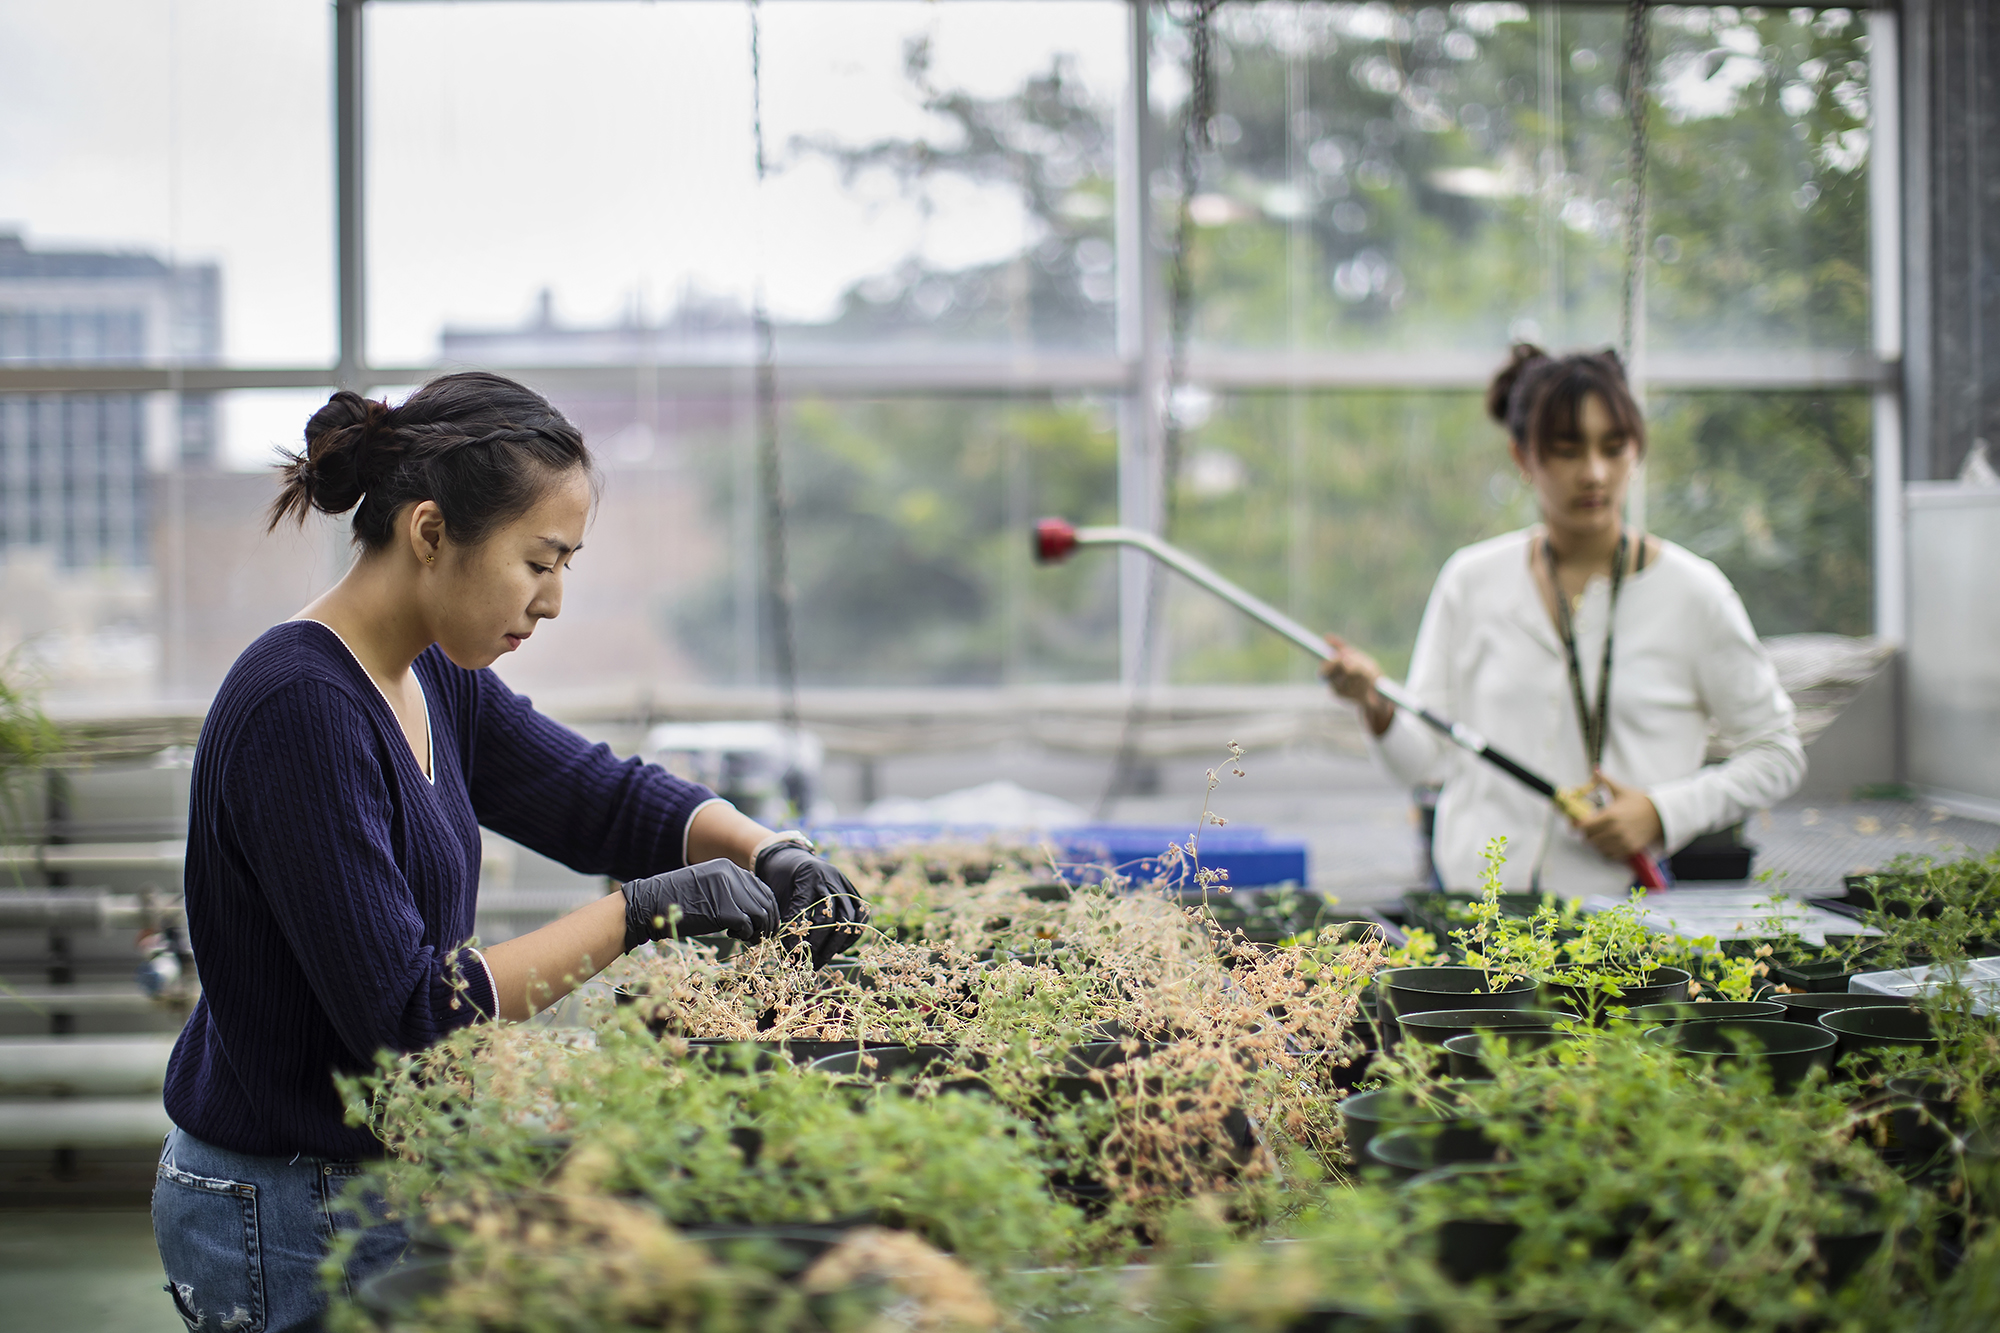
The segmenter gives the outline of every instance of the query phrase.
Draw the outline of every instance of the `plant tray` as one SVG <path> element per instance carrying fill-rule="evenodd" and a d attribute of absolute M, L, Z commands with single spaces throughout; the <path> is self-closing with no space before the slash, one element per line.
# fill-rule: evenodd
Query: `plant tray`
<path fill-rule="evenodd" d="M 1719 941 L 1772 939 L 1793 935 L 1816 947 L 1824 947 L 1828 936 L 1880 935 L 1880 930 L 1857 923 L 1852 918 L 1797 899 L 1788 899 L 1774 908 L 1769 891 L 1756 889 L 1675 889 L 1654 894 L 1646 899 L 1640 919 L 1646 929 L 1690 939 L 1712 936 Z M 1586 912 L 1602 911 L 1620 905 L 1623 900 L 1600 895 L 1583 900 Z"/>
<path fill-rule="evenodd" d="M 1856 993 L 1916 997 L 1929 994 L 1937 986 L 1930 975 L 1939 969 L 1936 964 L 1896 970 L 1857 974 L 1850 980 L 1849 989 Z M 1964 980 L 1973 996 L 1972 1011 L 1982 1015 L 2000 1011 L 2000 956 L 1966 960 Z"/>
<path fill-rule="evenodd" d="M 1069 885 L 1097 883 L 1110 868 L 1131 882 L 1146 884 L 1163 875 L 1174 886 L 1192 886 L 1196 876 L 1186 863 L 1164 870 L 1160 862 L 1168 846 L 1185 843 L 1198 832 L 1192 824 L 1133 825 L 1097 824 L 1042 830 L 1025 830 L 985 824 L 869 824 L 847 821 L 819 824 L 808 830 L 816 838 L 848 849 L 873 851 L 935 843 L 1006 843 L 1053 848 L 1057 861 L 1056 876 Z M 1199 829 L 1200 862 L 1204 868 L 1224 871 L 1230 888 L 1308 884 L 1308 847 L 1303 841 L 1274 837 L 1258 826 L 1232 825 Z"/>

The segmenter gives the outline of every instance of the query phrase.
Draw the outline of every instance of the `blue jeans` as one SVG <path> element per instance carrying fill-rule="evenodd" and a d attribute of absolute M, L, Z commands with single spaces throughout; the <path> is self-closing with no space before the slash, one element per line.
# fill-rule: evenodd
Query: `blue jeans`
<path fill-rule="evenodd" d="M 364 1169 L 363 1163 L 302 1156 L 291 1158 L 249 1156 L 216 1147 L 175 1128 L 166 1136 L 151 1204 L 155 1236 L 168 1280 L 167 1290 L 190 1333 L 277 1333 L 318 1327 L 328 1300 L 319 1270 L 335 1234 L 357 1230 L 362 1234 L 348 1260 L 345 1281 L 350 1284 L 397 1261 L 407 1244 L 401 1223 L 387 1222 L 380 1197 L 345 1198 L 344 1190 Z"/>

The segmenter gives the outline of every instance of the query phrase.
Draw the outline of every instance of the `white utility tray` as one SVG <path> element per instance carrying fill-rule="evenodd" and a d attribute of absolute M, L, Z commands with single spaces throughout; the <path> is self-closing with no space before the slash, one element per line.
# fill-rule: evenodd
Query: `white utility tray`
<path fill-rule="evenodd" d="M 1693 939 L 1711 936 L 1719 940 L 1765 939 L 1792 933 L 1810 945 L 1824 946 L 1827 936 L 1877 935 L 1880 931 L 1842 915 L 1790 898 L 1774 901 L 1769 889 L 1676 889 L 1651 894 L 1642 903 L 1640 921 L 1648 930 Z M 1581 905 L 1586 912 L 1598 912 L 1621 904 L 1624 900 L 1602 895 L 1585 898 Z"/>
<path fill-rule="evenodd" d="M 1929 977 L 1935 968 L 1927 965 L 1907 969 L 1860 974 L 1850 978 L 1849 992 L 1913 997 L 1929 993 L 1935 986 Z M 1972 1012 L 1985 1015 L 2000 1007 L 2000 956 L 1967 960 L 1963 967 L 1963 980 L 1973 995 Z"/>

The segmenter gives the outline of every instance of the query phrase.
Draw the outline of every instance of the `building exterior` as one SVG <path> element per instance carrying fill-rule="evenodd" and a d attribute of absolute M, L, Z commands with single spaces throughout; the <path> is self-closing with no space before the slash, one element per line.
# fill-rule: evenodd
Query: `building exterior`
<path fill-rule="evenodd" d="M 0 399 L 0 554 L 11 556 L 28 547 L 64 569 L 143 568 L 152 563 L 149 456 L 203 470 L 212 464 L 218 439 L 213 395 L 179 394 L 177 420 L 173 403 L 153 404 L 133 393 L 9 394 Z M 18 233 L 0 232 L 0 364 L 215 363 L 221 354 L 220 271 L 215 264 L 171 265 L 147 253 L 31 250 Z"/>

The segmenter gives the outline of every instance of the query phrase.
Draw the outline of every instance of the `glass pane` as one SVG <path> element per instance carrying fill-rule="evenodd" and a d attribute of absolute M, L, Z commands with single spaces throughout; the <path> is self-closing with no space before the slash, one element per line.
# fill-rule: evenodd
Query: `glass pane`
<path fill-rule="evenodd" d="M 1433 580 L 1448 555 L 1462 545 L 1537 521 L 1533 503 L 1480 399 L 1469 393 L 1240 394 L 1221 399 L 1191 436 L 1176 496 L 1174 540 L 1312 627 L 1337 632 L 1376 654 L 1392 673 L 1404 670 Z M 1650 404 L 1649 528 L 1715 562 L 1736 586 L 1759 633 L 1869 633 L 1871 610 L 1870 405 L 1866 394 L 1711 393 L 1659 396 Z M 1225 604 L 1174 580 L 1167 601 L 1171 677 L 1192 683 L 1311 678 L 1311 659 Z"/>
<path fill-rule="evenodd" d="M 1115 519 L 1115 414 L 1107 402 L 1011 399 L 795 403 L 784 413 L 788 557 L 799 608 L 795 643 L 807 685 L 994 684 L 1116 677 L 1115 561 L 1034 568 L 1027 537 L 1036 516 L 1060 512 L 1098 523 Z M 10 547 L 0 567 L 0 654 L 25 646 L 22 658 L 53 701 L 205 700 L 247 644 L 337 580 L 352 556 L 345 516 L 266 534 L 275 448 L 292 446 L 325 392 L 283 390 L 197 395 L 0 395 L 0 516 Z M 554 627 L 500 667 L 509 680 L 553 701 L 691 683 L 755 685 L 772 679 L 752 410 L 742 399 L 647 398 L 553 386 L 552 395 L 588 434 L 603 470 L 602 497 Z"/>
<path fill-rule="evenodd" d="M 1868 84 L 1866 14 L 1854 9 L 1660 9 L 1654 25 L 1656 111 L 1652 123 L 1648 338 L 1654 348 L 1866 347 L 1869 327 Z"/>
<path fill-rule="evenodd" d="M 1500 435 L 1473 394 L 1342 393 L 1338 394 L 1240 394 L 1216 400 L 1210 417 L 1190 436 L 1177 490 L 1173 538 L 1227 575 L 1317 629 L 1334 631 L 1375 653 L 1390 671 L 1403 671 L 1432 581 L 1445 558 L 1460 545 L 1531 522 L 1532 511 Z M 1304 653 L 1219 600 L 1174 580 L 1168 585 L 1170 678 L 1187 683 L 1310 679 L 1315 664 Z"/>
<path fill-rule="evenodd" d="M 378 364 L 427 364 L 446 355 L 531 361 L 747 360 L 749 308 L 761 282 L 784 350 L 884 342 L 935 354 L 937 345 L 1111 347 L 1113 328 L 1111 187 L 1116 103 L 1126 81 L 1124 7 L 1118 3 L 872 2 L 763 6 L 760 45 L 768 181 L 758 188 L 753 147 L 749 18 L 743 6 L 609 3 L 397 4 L 368 11 L 371 355 Z M 465 339 L 489 328 L 536 335 L 489 348 Z"/>
<path fill-rule="evenodd" d="M 1116 448 L 1112 409 L 1103 402 L 898 400 L 795 403 L 783 417 L 787 560 L 796 594 L 796 647 L 804 684 L 834 686 L 1007 683 L 1116 677 L 1116 565 L 1105 560 L 1045 571 L 1032 566 L 1029 535 L 1035 517 L 1056 511 L 1103 523 L 1114 518 Z M 745 685 L 772 680 L 753 408 L 744 402 L 575 395 L 553 395 L 592 438 L 605 474 L 600 505 L 566 588 L 564 611 L 549 633 L 500 665 L 509 680 L 545 693 L 682 680 Z"/>
<path fill-rule="evenodd" d="M 0 656 L 17 651 L 27 673 L 55 704 L 203 700 L 213 692 L 237 654 L 268 627 L 289 617 L 339 575 L 348 558 L 344 536 L 332 521 L 316 520 L 304 534 L 288 528 L 268 537 L 263 529 L 276 486 L 268 467 L 275 445 L 296 442 L 324 390 L 172 394 L 0 394 Z"/>
<path fill-rule="evenodd" d="M 328 8 L 316 0 L 187 0 L 177 5 L 127 0 L 80 6 L 0 0 L 0 361 L 158 361 L 173 356 L 208 362 L 326 365 L 335 357 Z"/>
<path fill-rule="evenodd" d="M 1619 7 L 1475 4 L 1407 10 L 1372 4 L 1225 7 L 1217 21 L 1215 149 L 1201 158 L 1194 203 L 1195 339 L 1223 347 L 1494 349 L 1517 337 L 1559 346 L 1611 343 L 1619 336 L 1630 135 L 1621 89 L 1625 21 Z M 1865 19 L 1851 10 L 1656 9 L 1649 154 L 1651 347 L 1862 346 L 1867 324 Z M 1167 169 L 1155 196 L 1172 230 L 1188 42 L 1184 31 L 1165 27 L 1156 40 L 1156 83 L 1171 94 L 1156 110 Z"/>
<path fill-rule="evenodd" d="M 1858 635 L 1873 633 L 1871 401 L 1864 392 L 1840 393 L 1716 393 L 1657 395 L 1650 405 L 1649 526 L 1717 564 L 1736 586 L 1760 635 L 1813 631 Z"/>

